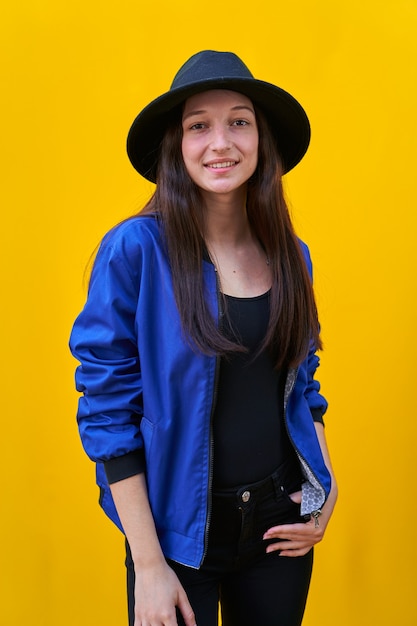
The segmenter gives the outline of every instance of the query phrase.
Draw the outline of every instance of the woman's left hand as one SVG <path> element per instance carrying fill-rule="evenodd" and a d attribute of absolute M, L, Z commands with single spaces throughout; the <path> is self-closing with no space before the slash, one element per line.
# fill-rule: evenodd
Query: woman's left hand
<path fill-rule="evenodd" d="M 274 539 L 278 540 L 268 545 L 265 552 L 269 553 L 279 550 L 281 556 L 297 557 L 307 554 L 315 544 L 319 543 L 322 539 L 330 517 L 325 505 L 322 510 L 322 514 L 317 518 L 317 522 L 313 518 L 305 523 L 297 523 L 280 525 L 271 528 L 264 534 L 263 539 L 267 540 Z"/>
<path fill-rule="evenodd" d="M 332 486 L 327 500 L 322 509 L 321 515 L 317 519 L 311 518 L 308 522 L 304 523 L 286 524 L 273 527 L 267 530 L 263 537 L 264 540 L 278 539 L 267 546 L 266 552 L 269 553 L 279 550 L 281 556 L 295 557 L 307 554 L 315 544 L 319 543 L 323 538 L 328 523 L 332 514 L 337 499 L 338 491 L 331 464 L 324 433 L 323 425 L 320 422 L 315 424 L 317 434 L 323 457 L 332 479 Z M 301 492 L 297 492 L 289 496 L 297 503 L 301 503 Z"/>

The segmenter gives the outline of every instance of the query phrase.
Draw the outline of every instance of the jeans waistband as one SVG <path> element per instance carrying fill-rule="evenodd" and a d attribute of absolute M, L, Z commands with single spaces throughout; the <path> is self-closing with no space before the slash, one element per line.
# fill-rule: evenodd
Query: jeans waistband
<path fill-rule="evenodd" d="M 295 484 L 299 476 L 301 485 L 301 474 L 299 466 L 295 460 L 291 459 L 283 462 L 273 473 L 261 480 L 251 483 L 244 484 L 239 486 L 227 488 L 214 488 L 213 495 L 216 499 L 229 500 L 233 499 L 239 503 L 247 503 L 254 499 L 258 499 L 266 495 L 276 493 L 286 488 L 290 484 Z"/>

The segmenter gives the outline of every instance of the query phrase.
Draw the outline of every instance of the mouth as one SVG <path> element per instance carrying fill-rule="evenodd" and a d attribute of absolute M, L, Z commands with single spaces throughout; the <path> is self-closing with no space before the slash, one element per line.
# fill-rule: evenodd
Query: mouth
<path fill-rule="evenodd" d="M 223 169 L 231 167 L 237 164 L 239 162 L 237 161 L 224 161 L 222 162 L 218 162 L 208 163 L 205 165 L 207 168 L 214 169 Z"/>

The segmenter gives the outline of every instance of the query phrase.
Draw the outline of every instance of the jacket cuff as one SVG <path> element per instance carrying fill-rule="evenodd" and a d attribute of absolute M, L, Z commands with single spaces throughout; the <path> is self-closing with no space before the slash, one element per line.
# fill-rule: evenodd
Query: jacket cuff
<path fill-rule="evenodd" d="M 312 417 L 314 422 L 318 422 L 324 425 L 323 414 L 324 414 L 322 410 L 320 409 L 311 409 L 311 411 Z"/>
<path fill-rule="evenodd" d="M 146 464 L 143 450 L 140 449 L 126 454 L 122 456 L 113 458 L 103 463 L 108 483 L 111 484 L 141 473 L 145 472 Z"/>

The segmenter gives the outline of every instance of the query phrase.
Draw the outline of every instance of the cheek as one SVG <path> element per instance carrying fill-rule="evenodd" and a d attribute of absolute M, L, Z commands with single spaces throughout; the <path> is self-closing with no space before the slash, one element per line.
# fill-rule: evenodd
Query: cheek
<path fill-rule="evenodd" d="M 194 177 L 195 179 L 195 170 L 194 166 L 195 160 L 195 151 L 188 141 L 182 140 L 182 156 L 185 169 L 192 180 L 195 182 Z"/>
<path fill-rule="evenodd" d="M 257 135 L 251 135 L 246 137 L 245 143 L 242 147 L 245 153 L 247 158 L 248 158 L 253 162 L 257 163 L 258 159 L 259 149 L 259 139 Z"/>
<path fill-rule="evenodd" d="M 259 148 L 259 138 L 257 135 L 253 142 L 254 147 L 253 148 L 254 152 L 256 156 L 256 160 L 258 160 Z"/>
<path fill-rule="evenodd" d="M 185 163 L 189 162 L 196 158 L 197 150 L 196 142 L 191 141 L 188 139 L 183 139 L 182 142 L 182 153 L 183 159 Z"/>

